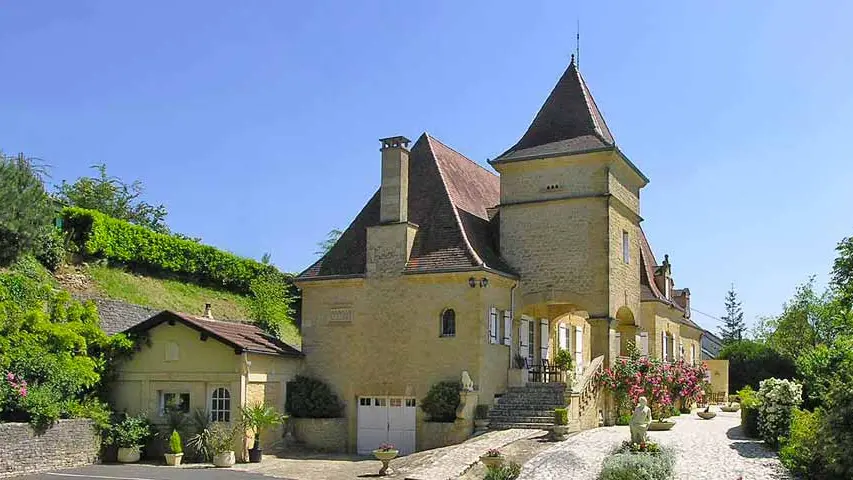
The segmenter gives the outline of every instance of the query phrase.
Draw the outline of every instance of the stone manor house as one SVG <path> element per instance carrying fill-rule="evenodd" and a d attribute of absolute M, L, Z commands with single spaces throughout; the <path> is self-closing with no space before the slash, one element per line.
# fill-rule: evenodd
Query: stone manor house
<path fill-rule="evenodd" d="M 443 380 L 459 380 L 466 371 L 474 386 L 464 394 L 457 430 L 469 432 L 474 404 L 491 404 L 493 427 L 537 425 L 553 406 L 569 404 L 573 426 L 584 429 L 613 420 L 614 410 L 590 379 L 635 343 L 642 354 L 668 361 L 700 362 L 702 329 L 690 320 L 690 290 L 675 288 L 668 256 L 656 257 L 641 227 L 640 192 L 650 181 L 618 146 L 573 59 L 519 141 L 489 163 L 497 175 L 425 132 L 411 146 L 408 138 L 397 136 L 381 139 L 381 185 L 327 254 L 299 275 L 296 281 L 303 294 L 302 314 L 304 370 L 328 382 L 344 402 L 349 449 L 366 452 L 389 440 L 405 453 L 433 446 L 435 434 L 418 406 L 432 385 Z M 551 374 L 548 366 L 559 349 L 569 350 L 575 362 L 568 383 L 563 373 Z M 456 434 L 452 430 L 443 433 L 445 440 Z"/>

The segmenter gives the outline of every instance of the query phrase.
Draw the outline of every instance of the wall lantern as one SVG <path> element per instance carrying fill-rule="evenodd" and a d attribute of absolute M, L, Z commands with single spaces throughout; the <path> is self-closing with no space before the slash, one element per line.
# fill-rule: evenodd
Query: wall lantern
<path fill-rule="evenodd" d="M 489 282 L 487 278 L 483 277 L 480 281 L 480 286 L 483 288 L 487 287 Z"/>
<path fill-rule="evenodd" d="M 476 281 L 474 277 L 470 277 L 468 280 L 468 283 L 471 288 L 474 288 L 476 285 Z"/>

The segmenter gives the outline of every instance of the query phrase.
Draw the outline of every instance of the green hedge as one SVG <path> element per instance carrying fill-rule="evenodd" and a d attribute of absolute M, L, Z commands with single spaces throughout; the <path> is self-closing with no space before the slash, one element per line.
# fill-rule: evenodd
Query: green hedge
<path fill-rule="evenodd" d="M 69 207 L 62 210 L 63 228 L 75 245 L 85 254 L 127 264 L 132 267 L 141 267 L 191 277 L 202 283 L 241 293 L 250 293 L 252 280 L 264 274 L 279 276 L 283 283 L 290 283 L 290 276 L 279 272 L 274 266 L 268 265 L 189 240 L 155 232 L 146 228 L 113 218 L 96 211 Z"/>

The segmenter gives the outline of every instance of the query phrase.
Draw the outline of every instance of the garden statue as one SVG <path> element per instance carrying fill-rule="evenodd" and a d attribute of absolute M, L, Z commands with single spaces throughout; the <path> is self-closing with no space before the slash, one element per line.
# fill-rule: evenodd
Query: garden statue
<path fill-rule="evenodd" d="M 640 397 L 639 402 L 633 413 L 630 423 L 631 443 L 640 444 L 647 442 L 647 431 L 652 419 L 651 416 L 651 411 L 647 404 L 647 399 L 644 397 Z"/>
<path fill-rule="evenodd" d="M 462 390 L 465 391 L 474 391 L 474 383 L 469 375 L 468 371 L 463 371 L 461 380 Z"/>

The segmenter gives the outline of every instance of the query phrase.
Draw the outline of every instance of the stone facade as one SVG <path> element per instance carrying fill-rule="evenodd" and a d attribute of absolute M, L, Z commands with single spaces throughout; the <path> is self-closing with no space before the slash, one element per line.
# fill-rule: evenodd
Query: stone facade
<path fill-rule="evenodd" d="M 80 466 L 97 463 L 99 459 L 100 439 L 96 433 L 92 421 L 83 419 L 59 420 L 43 433 L 36 433 L 29 424 L 19 423 L 0 423 L 0 437 L 3 441 L 0 445 L 0 477 L 6 477 Z"/>

